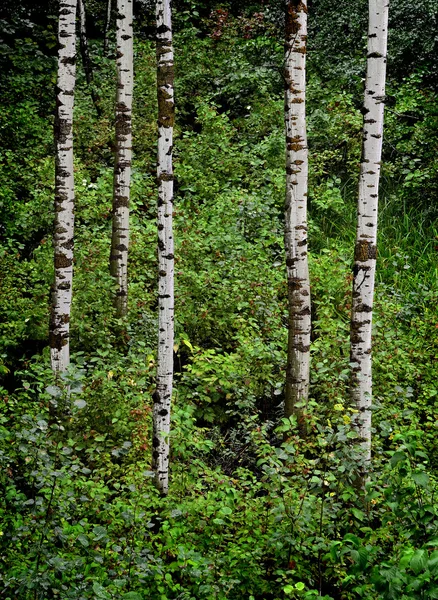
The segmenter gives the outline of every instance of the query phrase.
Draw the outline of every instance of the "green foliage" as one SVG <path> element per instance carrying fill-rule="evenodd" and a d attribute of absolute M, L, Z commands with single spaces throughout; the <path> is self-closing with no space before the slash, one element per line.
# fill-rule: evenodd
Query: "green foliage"
<path fill-rule="evenodd" d="M 328 0 L 320 0 L 313 4 L 309 21 L 309 48 L 316 54 L 313 66 L 317 67 L 319 73 L 330 79 L 341 78 L 352 87 L 362 78 L 366 53 L 367 5 L 360 0 L 340 0 L 334 12 L 332 3 Z M 437 22 L 436 8 L 434 0 L 392 0 L 389 15 L 388 58 L 388 72 L 390 79 L 402 77 L 416 70 L 419 65 L 426 67 L 431 81 L 436 85 L 436 55 L 437 49 L 435 37 Z"/>

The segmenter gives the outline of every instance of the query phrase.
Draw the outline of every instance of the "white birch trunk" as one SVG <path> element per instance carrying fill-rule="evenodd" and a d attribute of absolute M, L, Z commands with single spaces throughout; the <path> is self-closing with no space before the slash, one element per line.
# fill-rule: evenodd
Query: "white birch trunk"
<path fill-rule="evenodd" d="M 285 115 L 286 137 L 286 191 L 285 214 L 285 245 L 288 287 L 289 327 L 285 401 L 285 416 L 296 414 L 299 420 L 303 411 L 302 405 L 308 401 L 311 322 L 311 305 L 307 245 L 307 199 L 308 177 L 308 154 L 306 128 L 306 55 L 307 33 L 307 0 L 288 0 L 286 10 L 285 53 Z M 299 428 L 303 429 L 302 422 Z"/>
<path fill-rule="evenodd" d="M 110 271 L 117 283 L 117 290 L 114 302 L 118 316 L 123 316 L 127 313 L 128 289 L 128 259 L 129 237 L 129 211 L 132 147 L 132 126 L 133 62 L 133 0 L 117 0 L 117 69 L 118 79 L 116 105 L 116 151 L 114 173 L 112 236 L 110 264 Z"/>
<path fill-rule="evenodd" d="M 167 494 L 168 486 L 170 413 L 173 379 L 174 309 L 174 254 L 173 231 L 173 163 L 172 159 L 174 112 L 174 75 L 171 14 L 170 0 L 157 0 L 156 8 L 157 28 L 157 86 L 158 108 L 158 267 L 159 321 L 157 375 L 157 386 L 154 398 L 153 423 L 154 427 L 153 440 L 153 467 L 156 474 L 156 485 L 163 494 Z"/>
<path fill-rule="evenodd" d="M 112 4 L 111 0 L 108 0 L 107 3 L 106 19 L 105 22 L 104 37 L 103 54 L 105 55 L 107 54 L 108 44 L 108 36 L 111 20 L 111 14 Z"/>
<path fill-rule="evenodd" d="M 389 0 L 369 0 L 369 18 L 366 83 L 364 105 L 363 146 L 359 186 L 357 231 L 356 238 L 352 305 L 351 328 L 352 397 L 358 411 L 354 422 L 363 447 L 366 464 L 369 464 L 371 457 L 371 416 L 372 386 L 372 319 L 377 243 L 378 196 L 382 148 L 386 68 L 387 36 Z"/>
<path fill-rule="evenodd" d="M 52 294 L 50 333 L 51 363 L 54 373 L 64 372 L 68 367 L 70 359 L 69 344 L 69 328 L 72 292 L 74 225 L 74 184 L 73 161 L 73 115 L 75 82 L 76 46 L 75 32 L 77 0 L 61 0 L 59 16 L 59 38 L 57 96 L 57 110 L 55 120 L 56 163 L 55 172 L 55 212 L 54 235 L 54 256 L 55 278 Z"/>

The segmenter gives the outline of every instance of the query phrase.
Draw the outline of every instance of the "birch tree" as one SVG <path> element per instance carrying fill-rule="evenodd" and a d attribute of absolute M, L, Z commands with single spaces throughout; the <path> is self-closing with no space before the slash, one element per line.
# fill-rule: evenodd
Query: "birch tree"
<path fill-rule="evenodd" d="M 352 397 L 358 411 L 355 422 L 358 434 L 363 446 L 365 461 L 368 465 L 371 458 L 371 411 L 372 385 L 372 321 L 377 242 L 378 197 L 383 134 L 388 17 L 389 0 L 369 0 L 369 14 L 367 64 L 364 104 L 363 145 L 360 174 L 357 217 L 358 216 L 356 237 L 352 302 L 351 331 Z"/>
<path fill-rule="evenodd" d="M 56 161 L 55 172 L 55 196 L 54 257 L 55 279 L 52 291 L 52 300 L 50 332 L 51 363 L 53 371 L 57 373 L 65 371 L 69 365 L 69 328 L 72 292 L 74 228 L 74 199 L 73 146 L 73 116 L 75 81 L 76 47 L 75 33 L 77 0 L 60 0 L 58 37 L 59 41 L 57 87 L 57 95 L 55 125 Z"/>
<path fill-rule="evenodd" d="M 128 276 L 129 222 L 129 208 L 132 150 L 132 126 L 133 62 L 133 0 L 117 0 L 117 28 L 116 32 L 117 46 L 117 74 L 118 78 L 116 104 L 116 146 L 114 174 L 112 237 L 110 261 L 110 271 L 117 283 L 117 290 L 114 302 L 118 316 L 124 316 L 127 310 Z"/>
<path fill-rule="evenodd" d="M 307 0 L 288 0 L 286 7 L 285 46 L 285 107 L 286 155 L 285 245 L 288 291 L 288 343 L 285 400 L 285 416 L 296 414 L 300 418 L 303 404 L 307 403 L 309 384 L 310 342 L 311 324 L 311 305 L 307 249 L 307 198 L 308 176 L 308 154 L 306 128 L 306 54 L 307 32 Z"/>
<path fill-rule="evenodd" d="M 104 35 L 103 54 L 105 55 L 107 54 L 108 46 L 108 37 L 111 20 L 111 16 L 112 4 L 111 0 L 107 0 L 107 5 L 105 22 Z"/>
<path fill-rule="evenodd" d="M 159 321 L 157 375 L 157 386 L 154 395 L 153 424 L 153 468 L 156 474 L 156 485 L 163 494 L 167 494 L 168 482 L 170 413 L 173 379 L 174 308 L 174 271 L 173 214 L 173 164 L 172 157 L 174 114 L 174 75 L 171 14 L 170 0 L 157 0 L 156 9 L 157 31 L 157 85 L 158 107 L 158 165 L 157 170 L 158 186 L 158 289 Z"/>
<path fill-rule="evenodd" d="M 92 63 L 90 58 L 86 24 L 86 10 L 84 0 L 78 0 L 78 4 L 77 7 L 79 15 L 80 46 L 81 57 L 87 84 L 90 90 L 90 93 L 98 116 L 101 116 L 101 110 L 99 104 L 99 97 L 94 86 L 94 79 Z"/>

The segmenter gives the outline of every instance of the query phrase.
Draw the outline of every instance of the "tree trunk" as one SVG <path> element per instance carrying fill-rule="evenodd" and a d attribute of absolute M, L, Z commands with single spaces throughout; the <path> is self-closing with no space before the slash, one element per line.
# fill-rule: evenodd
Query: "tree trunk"
<path fill-rule="evenodd" d="M 74 184 L 73 161 L 73 115 L 75 80 L 76 46 L 75 32 L 77 0 L 61 0 L 59 16 L 59 38 L 57 96 L 57 110 L 55 120 L 56 163 L 55 170 L 55 212 L 54 235 L 54 256 L 55 278 L 52 294 L 50 333 L 51 363 L 53 371 L 57 373 L 65 371 L 69 365 L 69 325 L 71 308 L 73 265 L 74 220 Z"/>
<path fill-rule="evenodd" d="M 101 114 L 101 110 L 99 104 L 100 99 L 94 88 L 94 83 L 93 70 L 89 52 L 86 25 L 86 13 L 84 0 L 78 0 L 78 4 L 77 7 L 79 15 L 80 46 L 81 56 L 87 84 L 89 88 L 94 106 L 99 117 Z"/>
<path fill-rule="evenodd" d="M 132 146 L 132 130 L 131 126 L 132 114 L 133 72 L 133 32 L 132 28 L 133 14 L 133 0 L 117 0 L 117 67 L 118 79 L 116 105 L 116 151 L 114 173 L 112 239 L 110 261 L 110 272 L 117 282 L 117 290 L 114 302 L 118 317 L 127 313 L 128 289 L 128 268 L 129 226 L 129 210 Z"/>
<path fill-rule="evenodd" d="M 311 304 L 307 249 L 307 198 L 308 176 L 308 154 L 306 128 L 306 53 L 307 31 L 307 0 L 289 0 L 286 9 L 285 54 L 285 115 L 286 137 L 286 191 L 285 214 L 285 243 L 288 290 L 288 344 L 285 401 L 285 416 L 297 415 L 301 430 L 305 429 L 302 421 L 303 409 L 308 400 L 311 321 Z"/>
<path fill-rule="evenodd" d="M 360 175 L 358 205 L 358 216 L 355 251 L 351 325 L 351 354 L 352 372 L 351 393 L 358 412 L 354 422 L 358 435 L 363 447 L 365 463 L 365 476 L 371 457 L 371 413 L 372 383 L 372 317 L 376 260 L 378 196 L 382 146 L 385 88 L 387 36 L 389 1 L 385 0 L 369 0 L 369 17 L 367 70 L 364 105 L 363 146 Z"/>
<path fill-rule="evenodd" d="M 111 0 L 108 0 L 107 5 L 106 17 L 105 22 L 104 37 L 103 52 L 104 56 L 106 56 L 108 48 L 108 35 L 110 27 L 111 19 L 111 12 L 112 4 Z"/>
<path fill-rule="evenodd" d="M 154 426 L 153 443 L 153 467 L 156 474 L 156 483 L 159 490 L 165 495 L 168 490 L 169 441 L 170 421 L 170 410 L 173 380 L 174 309 L 174 252 L 172 219 L 173 215 L 173 169 L 172 156 L 174 113 L 174 75 L 170 0 L 157 0 L 156 8 L 157 26 L 157 85 L 158 107 L 158 243 L 159 305 L 157 384 L 154 400 L 153 422 Z"/>

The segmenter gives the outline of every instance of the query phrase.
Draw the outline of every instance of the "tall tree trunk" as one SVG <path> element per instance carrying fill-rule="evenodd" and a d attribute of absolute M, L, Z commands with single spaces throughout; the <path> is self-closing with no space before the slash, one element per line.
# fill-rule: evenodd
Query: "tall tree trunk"
<path fill-rule="evenodd" d="M 154 396 L 153 422 L 154 426 L 153 443 L 153 465 L 156 475 L 156 483 L 159 490 L 165 495 L 168 490 L 169 441 L 170 421 L 170 410 L 173 380 L 174 307 L 174 251 L 172 218 L 173 214 L 173 164 L 172 159 L 174 112 L 174 75 L 170 0 L 157 0 L 156 8 L 157 28 L 157 84 L 158 106 L 158 262 L 159 288 L 159 322 L 157 376 L 157 387 Z"/>
<path fill-rule="evenodd" d="M 103 52 L 104 56 L 107 54 L 108 46 L 108 36 L 110 27 L 111 19 L 111 14 L 112 4 L 111 0 L 107 0 L 107 7 L 105 23 L 104 36 Z"/>
<path fill-rule="evenodd" d="M 51 363 L 53 371 L 57 373 L 65 371 L 69 365 L 69 328 L 72 292 L 74 230 L 74 184 L 73 161 L 73 115 L 75 80 L 76 46 L 75 32 L 77 0 L 61 0 L 59 16 L 59 47 L 58 58 L 57 103 L 55 122 L 56 162 L 55 171 L 55 212 L 54 235 L 54 256 L 55 278 L 52 294 L 50 333 Z"/>
<path fill-rule="evenodd" d="M 127 313 L 128 289 L 128 258 L 129 236 L 129 210 L 132 146 L 132 130 L 131 125 L 132 115 L 133 73 L 133 32 L 132 28 L 133 14 L 133 0 L 117 0 L 117 67 L 118 79 L 116 105 L 116 151 L 114 173 L 113 213 L 112 230 L 112 239 L 110 261 L 110 271 L 117 282 L 117 290 L 114 302 L 118 316 L 123 316 Z"/>
<path fill-rule="evenodd" d="M 308 154 L 306 128 L 306 54 L 307 32 L 307 0 L 288 0 L 286 10 L 285 47 L 285 114 L 286 136 L 286 191 L 285 214 L 285 244 L 288 288 L 288 308 L 289 312 L 288 325 L 288 344 L 285 399 L 285 415 L 290 416 L 296 413 L 303 431 L 302 415 L 304 406 L 308 401 L 311 321 L 311 305 L 307 245 L 307 199 L 308 177 Z"/>
<path fill-rule="evenodd" d="M 357 233 L 356 237 L 352 302 L 351 331 L 352 397 L 358 411 L 354 423 L 363 446 L 365 465 L 369 464 L 371 457 L 371 416 L 372 380 L 372 320 L 377 241 L 378 196 L 383 134 L 383 126 L 385 91 L 387 36 L 389 0 L 369 0 L 369 19 L 366 82 L 364 104 L 363 146 L 359 185 Z"/>
<path fill-rule="evenodd" d="M 78 4 L 77 7 L 79 15 L 80 46 L 81 56 L 87 84 L 90 90 L 90 93 L 98 116 L 101 116 L 101 110 L 99 104 L 100 99 L 94 88 L 94 84 L 93 69 L 89 53 L 86 25 L 86 12 L 84 0 L 78 0 Z"/>

